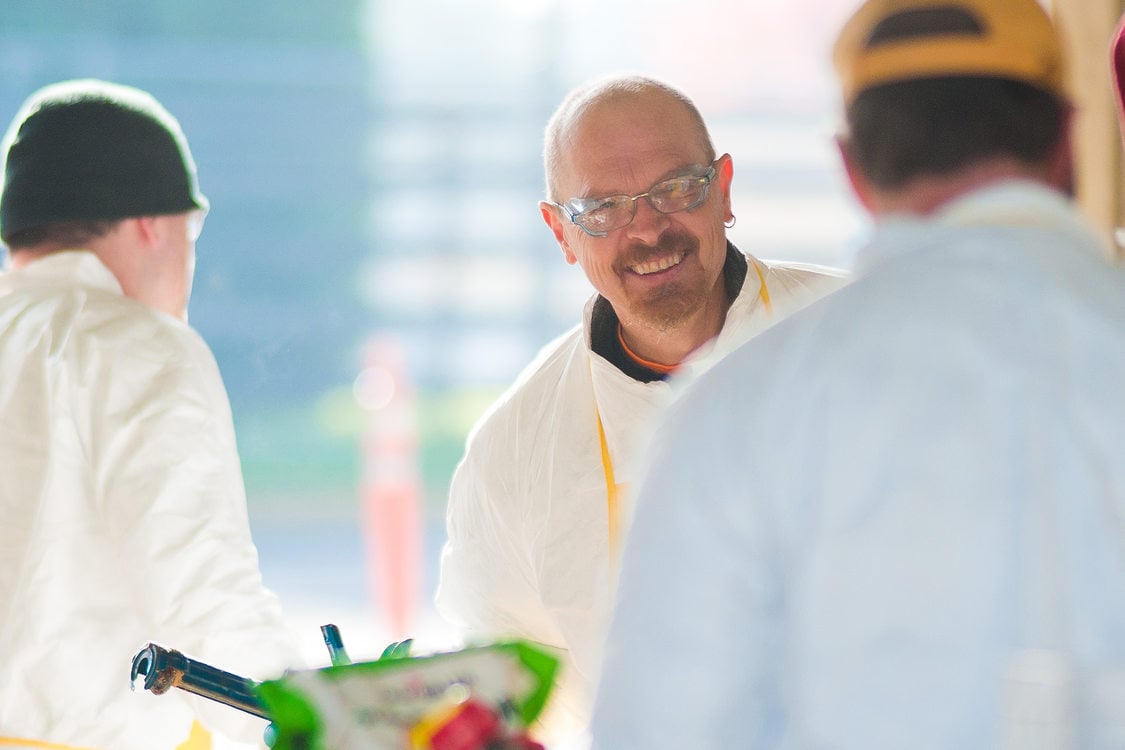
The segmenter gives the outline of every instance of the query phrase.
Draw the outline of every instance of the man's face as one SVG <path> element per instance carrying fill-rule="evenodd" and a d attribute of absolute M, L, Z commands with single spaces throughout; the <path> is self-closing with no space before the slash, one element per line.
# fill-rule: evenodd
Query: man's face
<path fill-rule="evenodd" d="M 544 216 L 552 228 L 568 263 L 578 263 L 596 290 L 610 302 L 627 331 L 633 324 L 668 331 L 725 294 L 720 279 L 726 255 L 725 221 L 729 214 L 729 193 L 732 169 L 728 155 L 715 162 L 716 172 L 705 201 L 695 208 L 668 214 L 659 213 L 645 198 L 637 199 L 632 222 L 601 237 L 589 236 L 557 207 L 544 207 Z M 566 136 L 557 180 L 560 204 L 574 198 L 598 198 L 621 194 L 631 196 L 647 192 L 653 185 L 667 179 L 701 171 L 709 166 L 707 153 L 690 116 L 681 103 L 651 94 L 601 104 L 588 111 Z"/>

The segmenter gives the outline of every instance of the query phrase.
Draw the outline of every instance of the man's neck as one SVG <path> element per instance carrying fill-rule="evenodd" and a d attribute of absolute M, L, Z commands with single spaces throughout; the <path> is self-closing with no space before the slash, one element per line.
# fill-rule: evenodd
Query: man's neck
<path fill-rule="evenodd" d="M 873 190 L 871 197 L 871 211 L 876 220 L 883 216 L 906 213 L 924 216 L 933 214 L 946 204 L 963 195 L 991 184 L 1018 179 L 1029 179 L 1041 182 L 1047 182 L 1043 173 L 1013 159 L 1004 158 L 991 160 L 970 166 L 949 175 L 924 176 L 915 179 L 900 188 Z"/>
<path fill-rule="evenodd" d="M 22 248 L 18 249 L 11 249 L 9 255 L 10 269 L 17 270 L 24 268 L 33 262 L 48 255 L 59 251 L 52 249 L 37 249 Z"/>
<path fill-rule="evenodd" d="M 621 322 L 620 334 L 629 351 L 639 358 L 666 367 L 674 367 L 680 364 L 688 355 L 713 338 L 722 330 L 729 303 L 720 278 L 708 303 L 689 318 L 673 326 L 658 328 L 642 322 Z"/>

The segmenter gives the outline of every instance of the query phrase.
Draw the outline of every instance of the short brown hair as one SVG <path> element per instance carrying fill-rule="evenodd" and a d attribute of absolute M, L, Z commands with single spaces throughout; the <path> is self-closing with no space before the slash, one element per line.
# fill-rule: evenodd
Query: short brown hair
<path fill-rule="evenodd" d="M 12 250 L 37 247 L 44 244 L 50 244 L 76 249 L 81 248 L 91 241 L 109 233 L 120 220 L 67 220 L 53 222 L 26 228 L 3 236 L 3 243 Z"/>
<path fill-rule="evenodd" d="M 870 182 L 881 189 L 896 189 L 917 176 L 949 174 L 981 160 L 1007 156 L 1029 165 L 1043 164 L 1062 135 L 1068 106 L 1062 99 L 1039 88 L 1018 81 L 984 77 L 944 77 L 897 82 L 869 88 L 858 95 L 846 111 L 847 128 L 846 147 L 853 162 Z"/>

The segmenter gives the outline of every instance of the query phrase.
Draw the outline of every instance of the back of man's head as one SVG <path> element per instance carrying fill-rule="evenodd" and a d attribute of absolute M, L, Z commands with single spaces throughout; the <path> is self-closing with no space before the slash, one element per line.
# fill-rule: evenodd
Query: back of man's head
<path fill-rule="evenodd" d="M 151 95 L 131 87 L 94 80 L 78 80 L 54 84 L 37 91 L 23 104 L 2 142 L 4 184 L 0 199 L 0 237 L 9 248 L 30 247 L 51 239 L 53 227 L 66 234 L 125 218 L 174 214 L 207 207 L 207 200 L 198 189 L 195 165 L 179 124 Z"/>
<path fill-rule="evenodd" d="M 948 175 L 988 159 L 1007 158 L 1033 168 L 1048 161 L 1064 132 L 1068 109 L 1062 46 L 1056 30 L 1037 0 L 869 0 L 848 20 L 835 46 L 835 61 L 842 87 L 848 131 L 845 139 L 851 162 L 874 187 L 893 190 L 919 177 Z"/>

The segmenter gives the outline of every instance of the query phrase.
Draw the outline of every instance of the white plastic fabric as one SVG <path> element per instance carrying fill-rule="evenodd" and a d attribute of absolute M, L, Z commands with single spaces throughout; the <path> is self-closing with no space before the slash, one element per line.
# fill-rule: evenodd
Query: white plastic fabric
<path fill-rule="evenodd" d="M 474 428 L 464 457 L 453 478 L 447 513 L 449 539 L 443 552 L 437 607 L 444 617 L 465 630 L 469 639 L 520 637 L 565 650 L 560 688 L 551 708 L 551 737 L 569 737 L 585 728 L 615 572 L 610 553 L 606 480 L 599 441 L 594 401 L 603 423 L 616 481 L 628 489 L 637 478 L 637 462 L 651 418 L 670 400 L 674 386 L 669 382 L 644 383 L 632 379 L 589 349 L 591 298 L 582 323 L 546 347 Z M 684 364 L 683 378 L 702 370 L 743 341 L 845 282 L 840 272 L 797 264 L 769 264 L 751 259 L 743 288 L 729 310 L 723 332 Z M 765 306 L 755 263 L 762 269 L 771 305 Z M 627 531 L 631 503 L 626 490 L 621 532 Z"/>
<path fill-rule="evenodd" d="M 860 255 L 856 278 L 849 286 L 760 336 L 691 385 L 658 432 L 627 549 L 593 726 L 597 750 L 773 748 L 1125 748 L 1125 532 L 1125 274 L 1102 257 L 1107 250 L 1059 193 L 1015 181 L 962 197 L 930 221 L 903 217 L 887 221 Z"/>
<path fill-rule="evenodd" d="M 77 251 L 50 255 L 0 279 L 0 736 L 105 750 L 161 750 L 186 740 L 193 717 L 182 690 L 159 696 L 129 686 L 131 658 L 150 640 L 225 670 L 258 680 L 277 676 L 293 662 L 298 650 L 281 617 L 277 599 L 262 586 L 248 523 L 243 486 L 227 397 L 214 359 L 202 339 L 183 322 L 124 297 L 113 275 L 92 253 Z M 260 745 L 265 722 L 228 707 L 200 700 L 208 725 Z"/>

